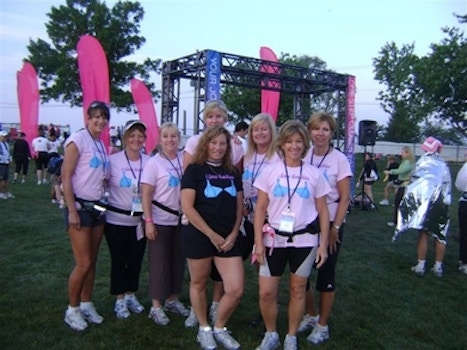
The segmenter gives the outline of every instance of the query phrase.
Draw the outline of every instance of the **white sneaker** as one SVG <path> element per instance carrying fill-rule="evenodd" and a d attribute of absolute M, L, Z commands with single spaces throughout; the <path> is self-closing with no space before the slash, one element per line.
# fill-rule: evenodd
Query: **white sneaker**
<path fill-rule="evenodd" d="M 387 206 L 389 205 L 389 201 L 386 199 L 384 199 L 380 201 L 379 204 L 383 206 Z"/>
<path fill-rule="evenodd" d="M 165 303 L 164 310 L 170 312 L 181 315 L 182 316 L 187 316 L 190 314 L 190 310 L 189 310 L 177 299 L 173 299 L 175 300 L 167 300 Z"/>
<path fill-rule="evenodd" d="M 200 344 L 201 348 L 204 350 L 214 350 L 218 347 L 214 339 L 213 332 L 211 328 L 209 326 L 209 330 L 205 330 L 199 329 L 198 332 L 197 336 L 197 340 Z"/>
<path fill-rule="evenodd" d="M 192 307 L 191 306 L 189 313 L 189 314 L 184 323 L 185 325 L 185 327 L 190 328 L 195 327 L 198 323 L 197 317 L 196 316 Z"/>
<path fill-rule="evenodd" d="M 140 303 L 134 294 L 126 294 L 124 297 L 127 307 L 131 312 L 136 313 L 141 313 L 145 309 L 143 305 L 140 304 Z"/>
<path fill-rule="evenodd" d="M 92 302 L 88 302 L 84 303 L 82 302 L 80 306 L 80 310 L 82 314 L 87 321 L 91 323 L 97 324 L 101 324 L 103 322 L 104 318 L 100 315 L 97 312 L 93 303 Z"/>
<path fill-rule="evenodd" d="M 327 324 L 326 326 L 322 326 L 318 324 L 317 323 L 313 330 L 307 338 L 308 341 L 316 345 L 329 339 L 329 330 Z"/>
<path fill-rule="evenodd" d="M 40 179 L 37 183 L 37 185 L 41 185 L 41 182 Z"/>
<path fill-rule="evenodd" d="M 83 316 L 80 311 L 79 308 L 71 308 L 73 309 L 68 308 L 66 311 L 65 315 L 64 320 L 65 323 L 70 326 L 70 328 L 76 331 L 81 331 L 85 330 L 88 326 L 88 324 L 83 317 Z"/>
<path fill-rule="evenodd" d="M 319 320 L 319 315 L 314 316 L 308 315 L 310 314 L 305 314 L 302 319 L 299 325 L 297 332 L 299 333 L 310 330 L 316 325 Z"/>
<path fill-rule="evenodd" d="M 163 326 L 167 325 L 170 321 L 170 320 L 165 313 L 162 307 L 158 307 L 158 308 L 151 307 L 148 317 L 149 318 L 153 319 L 154 322 L 159 325 Z"/>
<path fill-rule="evenodd" d="M 125 300 L 123 299 L 118 299 L 115 304 L 114 311 L 116 314 L 117 318 L 121 319 L 125 319 L 129 317 L 130 315 L 130 313 L 127 307 L 127 304 Z"/>
<path fill-rule="evenodd" d="M 297 338 L 296 336 L 292 336 L 287 334 L 284 341 L 284 345 L 283 349 L 286 350 L 297 350 Z"/>
<path fill-rule="evenodd" d="M 431 268 L 431 272 L 432 272 L 438 277 L 442 277 L 443 273 L 443 271 L 442 267 L 438 267 L 434 266 Z"/>
<path fill-rule="evenodd" d="M 241 347 L 237 340 L 232 337 L 226 327 L 222 328 L 224 329 L 220 330 L 215 329 L 214 333 L 214 337 L 217 342 L 221 344 L 225 348 L 223 349 L 232 350 L 237 350 L 241 348 Z"/>
<path fill-rule="evenodd" d="M 411 272 L 412 270 L 415 274 L 419 275 L 423 275 L 425 274 L 425 270 L 424 266 L 416 265 L 411 267 Z"/>
<path fill-rule="evenodd" d="M 15 198 L 14 194 L 13 196 L 12 193 L 8 192 L 7 194 L 6 192 L 6 197 L 9 198 Z"/>
<path fill-rule="evenodd" d="M 1 194 L 0 192 L 0 199 L 7 199 L 7 198 L 6 194 L 2 192 Z"/>
<path fill-rule="evenodd" d="M 395 223 L 393 222 L 387 222 L 387 226 L 392 227 L 396 226 L 395 225 Z"/>
<path fill-rule="evenodd" d="M 281 344 L 280 345 L 279 337 L 277 332 L 266 332 L 263 339 L 261 343 L 255 350 L 274 350 L 279 348 Z"/>

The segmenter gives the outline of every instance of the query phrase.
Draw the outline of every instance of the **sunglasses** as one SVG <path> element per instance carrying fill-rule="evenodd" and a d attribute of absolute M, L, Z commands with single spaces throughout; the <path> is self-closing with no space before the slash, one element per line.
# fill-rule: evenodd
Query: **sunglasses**
<path fill-rule="evenodd" d="M 96 101 L 92 102 L 89 106 L 89 108 L 102 108 L 109 109 L 108 105 L 106 103 L 99 101 Z"/>

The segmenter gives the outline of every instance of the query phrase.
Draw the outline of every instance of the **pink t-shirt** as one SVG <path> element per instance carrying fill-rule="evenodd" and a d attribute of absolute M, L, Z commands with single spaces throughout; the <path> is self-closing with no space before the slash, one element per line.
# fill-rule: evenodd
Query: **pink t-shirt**
<path fill-rule="evenodd" d="M 242 158 L 244 154 L 244 150 L 242 144 L 236 144 L 233 135 L 231 141 L 232 157 L 232 161 L 233 165 L 237 165 L 240 161 Z M 194 155 L 195 152 L 201 136 L 201 134 L 197 134 L 199 135 L 194 135 L 189 138 L 186 142 L 184 149 L 184 152 L 186 152 L 191 155 Z"/>
<path fill-rule="evenodd" d="M 150 157 L 142 153 L 140 160 L 134 161 L 130 161 L 125 155 L 125 151 L 121 151 L 113 154 L 109 157 L 110 163 L 109 170 L 107 175 L 109 192 L 109 204 L 117 208 L 131 211 L 132 207 L 133 196 L 138 194 L 138 189 L 141 196 L 141 188 L 139 184 L 141 180 L 143 170 Z M 114 225 L 129 226 L 136 226 L 141 221 L 141 217 L 132 216 L 118 213 L 108 210 L 106 213 L 106 221 Z"/>
<path fill-rule="evenodd" d="M 277 162 L 266 167 L 254 182 L 254 187 L 268 194 L 269 202 L 267 209 L 269 225 L 277 230 L 280 226 L 282 212 L 288 208 L 289 204 L 289 192 L 291 197 L 290 204 L 290 210 L 295 214 L 294 227 L 293 231 L 298 231 L 305 228 L 308 224 L 315 220 L 318 215 L 315 203 L 315 199 L 325 196 L 330 192 L 330 188 L 325 178 L 317 169 L 308 164 L 303 164 L 302 169 L 299 167 L 287 167 L 287 172 L 283 162 Z M 272 237 L 268 235 L 264 235 L 264 244 L 268 247 L 308 247 L 317 245 L 318 241 L 318 235 L 307 234 L 294 235 L 293 242 L 287 242 L 288 238 L 277 234 Z"/>
<path fill-rule="evenodd" d="M 101 199 L 104 193 L 104 181 L 108 164 L 108 157 L 105 151 L 105 147 L 101 140 L 94 140 L 85 128 L 69 136 L 65 143 L 65 149 L 70 143 L 74 143 L 78 150 L 79 156 L 72 178 L 72 185 L 75 196 L 82 199 L 93 201 Z"/>
<path fill-rule="evenodd" d="M 330 216 L 330 221 L 334 221 L 337 212 L 339 196 L 337 185 L 338 182 L 347 177 L 353 176 L 348 159 L 343 153 L 333 148 L 326 156 L 321 156 L 313 155 L 313 164 L 311 161 L 313 149 L 310 149 L 303 161 L 308 164 L 311 164 L 318 168 L 324 176 L 330 186 L 331 191 L 327 196 L 327 203 Z"/>
<path fill-rule="evenodd" d="M 171 209 L 180 211 L 180 198 L 182 170 L 182 155 L 179 151 L 176 158 L 168 160 L 165 156 L 159 153 L 150 158 L 143 171 L 141 182 L 154 186 L 154 192 L 153 199 Z M 152 212 L 153 222 L 159 225 L 172 226 L 178 225 L 178 217 L 154 205 L 152 205 Z"/>

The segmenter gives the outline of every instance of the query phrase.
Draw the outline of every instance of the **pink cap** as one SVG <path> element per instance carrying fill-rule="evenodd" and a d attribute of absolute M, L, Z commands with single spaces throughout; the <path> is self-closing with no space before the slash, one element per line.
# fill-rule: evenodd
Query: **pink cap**
<path fill-rule="evenodd" d="M 431 136 L 429 136 L 423 143 L 421 146 L 422 149 L 426 152 L 435 152 L 439 149 L 443 147 L 442 142 L 437 139 Z"/>

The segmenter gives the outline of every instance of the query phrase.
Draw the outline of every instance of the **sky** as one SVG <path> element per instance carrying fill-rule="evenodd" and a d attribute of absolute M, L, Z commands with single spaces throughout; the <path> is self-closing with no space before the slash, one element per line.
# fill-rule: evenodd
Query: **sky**
<path fill-rule="evenodd" d="M 327 67 L 339 73 L 356 76 L 356 120 L 373 119 L 384 126 L 389 118 L 376 99 L 378 91 L 385 89 L 374 78 L 372 61 L 386 43 L 393 42 L 400 48 L 404 44 L 415 44 L 415 54 L 421 57 L 430 53 L 430 44 L 439 42 L 446 36 L 441 32 L 442 27 L 460 27 L 465 33 L 465 24 L 459 24 L 453 14 L 467 15 L 467 0 L 235 0 L 139 0 L 146 14 L 141 24 L 141 35 L 146 38 L 146 44 L 128 59 L 141 63 L 146 57 L 160 58 L 164 61 L 173 60 L 207 49 L 249 57 L 259 58 L 259 47 L 264 46 L 271 48 L 277 56 L 281 54 L 317 56 L 327 63 Z M 16 72 L 21 69 L 23 60 L 28 54 L 27 46 L 30 40 L 48 40 L 45 27 L 51 7 L 65 4 L 65 0 L 1 0 L 0 8 L 0 123 L 19 123 L 19 113 L 16 90 Z M 58 102 L 39 105 L 39 123 L 70 124 L 72 132 L 83 126 L 82 109 L 69 107 Z M 135 119 L 133 114 L 112 112 L 111 125 L 123 125 L 127 119 Z M 187 109 L 187 114 L 192 114 L 193 96 L 188 87 L 181 95 L 180 99 Z M 155 76 L 156 87 L 161 87 L 161 76 Z M 155 105 L 157 115 L 160 116 L 160 101 Z M 108 0 L 106 4 L 110 7 L 117 2 Z"/>

